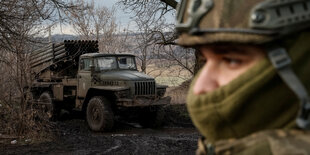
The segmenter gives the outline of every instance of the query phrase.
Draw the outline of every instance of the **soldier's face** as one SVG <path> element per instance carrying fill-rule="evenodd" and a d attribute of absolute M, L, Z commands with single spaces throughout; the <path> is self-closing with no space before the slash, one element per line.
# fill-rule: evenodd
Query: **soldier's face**
<path fill-rule="evenodd" d="M 209 45 L 197 47 L 206 61 L 205 65 L 204 65 L 200 74 L 194 86 L 194 94 L 198 95 L 206 93 L 214 90 L 221 86 L 223 86 L 227 84 L 234 79 L 246 71 L 254 65 L 260 60 L 264 58 L 265 56 L 263 49 L 255 46 L 245 45 L 226 45 L 228 46 L 218 45 L 211 46 Z"/>

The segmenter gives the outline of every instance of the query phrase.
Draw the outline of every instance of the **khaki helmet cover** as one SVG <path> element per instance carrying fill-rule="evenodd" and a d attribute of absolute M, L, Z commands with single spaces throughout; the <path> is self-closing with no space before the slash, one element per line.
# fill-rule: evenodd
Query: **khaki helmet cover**
<path fill-rule="evenodd" d="M 176 29 L 179 34 L 178 44 L 185 46 L 191 46 L 195 45 L 222 42 L 251 43 L 258 44 L 268 42 L 305 29 L 310 27 L 310 0 L 182 0 L 177 9 L 177 18 Z"/>
<path fill-rule="evenodd" d="M 291 67 L 291 60 L 286 48 L 278 46 L 278 44 L 273 44 L 273 41 L 283 40 L 291 35 L 298 34 L 303 31 L 308 31 L 310 27 L 310 0 L 182 0 L 177 10 L 177 18 L 176 29 L 179 34 L 178 44 L 185 46 L 191 46 L 224 42 L 235 43 L 260 44 L 264 43 L 269 59 L 281 78 L 286 84 L 295 94 L 299 98 L 300 104 L 300 109 L 296 121 L 298 126 L 303 129 L 310 129 L 310 98 L 306 89 L 294 72 Z"/>

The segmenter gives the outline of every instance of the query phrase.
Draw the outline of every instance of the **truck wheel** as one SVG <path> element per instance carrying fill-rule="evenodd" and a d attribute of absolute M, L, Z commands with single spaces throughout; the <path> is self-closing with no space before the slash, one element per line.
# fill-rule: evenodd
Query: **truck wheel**
<path fill-rule="evenodd" d="M 48 120 L 56 120 L 58 116 L 58 110 L 55 103 L 52 98 L 52 94 L 48 91 L 46 91 L 41 94 L 38 101 L 38 106 L 41 112 L 43 112 L 43 118 L 47 119 Z"/>
<path fill-rule="evenodd" d="M 89 102 L 87 107 L 86 116 L 87 122 L 92 131 L 109 131 L 113 128 L 114 122 L 114 115 L 109 102 L 106 98 L 99 96 L 95 96 L 97 97 L 93 97 Z"/>
<path fill-rule="evenodd" d="M 140 111 L 139 120 L 140 125 L 144 127 L 157 128 L 162 127 L 164 118 L 165 116 L 165 112 L 163 108 L 161 107 L 151 107 L 147 108 L 143 108 L 141 112 Z"/>

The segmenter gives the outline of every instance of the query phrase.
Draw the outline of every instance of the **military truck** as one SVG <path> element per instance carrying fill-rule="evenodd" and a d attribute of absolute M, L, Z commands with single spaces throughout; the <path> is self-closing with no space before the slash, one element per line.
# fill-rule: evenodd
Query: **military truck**
<path fill-rule="evenodd" d="M 160 85 L 156 84 L 154 78 L 142 73 L 137 70 L 135 56 L 128 54 L 103 54 L 98 52 L 98 41 L 71 41 L 67 40 L 61 43 L 54 43 L 34 51 L 30 54 L 30 65 L 35 79 L 30 88 L 33 97 L 37 104 L 42 106 L 45 113 L 48 118 L 53 119 L 57 118 L 61 109 L 82 111 L 91 130 L 96 131 L 108 131 L 112 129 L 114 125 L 115 116 L 128 117 L 134 115 L 138 115 L 137 119 L 142 126 L 147 127 L 156 127 L 160 126 L 164 117 L 164 112 L 161 108 L 170 103 L 170 97 L 164 97 L 167 86 Z"/>

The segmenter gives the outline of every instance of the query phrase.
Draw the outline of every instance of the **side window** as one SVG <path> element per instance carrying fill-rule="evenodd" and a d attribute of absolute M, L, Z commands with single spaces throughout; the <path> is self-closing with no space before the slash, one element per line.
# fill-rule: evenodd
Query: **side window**
<path fill-rule="evenodd" d="M 135 57 L 118 57 L 118 62 L 120 70 L 121 69 L 136 69 L 134 58 Z"/>
<path fill-rule="evenodd" d="M 90 71 L 91 60 L 89 59 L 81 59 L 80 64 L 80 70 L 89 71 Z"/>

